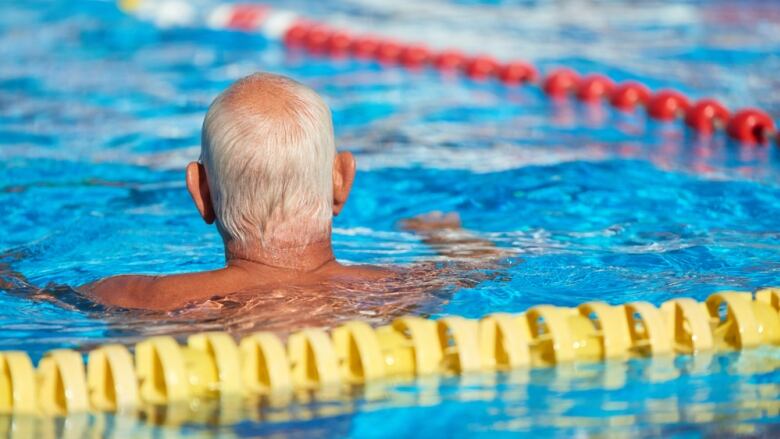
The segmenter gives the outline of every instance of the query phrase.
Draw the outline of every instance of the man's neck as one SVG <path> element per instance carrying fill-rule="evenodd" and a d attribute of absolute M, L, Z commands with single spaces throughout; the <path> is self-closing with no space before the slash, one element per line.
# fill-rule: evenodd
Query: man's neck
<path fill-rule="evenodd" d="M 251 246 L 247 248 L 241 247 L 231 241 L 225 244 L 226 259 L 228 267 L 232 266 L 246 268 L 250 267 L 291 271 L 309 272 L 314 271 L 336 260 L 333 253 L 330 236 L 323 240 L 302 245 L 280 245 L 271 247 Z"/>

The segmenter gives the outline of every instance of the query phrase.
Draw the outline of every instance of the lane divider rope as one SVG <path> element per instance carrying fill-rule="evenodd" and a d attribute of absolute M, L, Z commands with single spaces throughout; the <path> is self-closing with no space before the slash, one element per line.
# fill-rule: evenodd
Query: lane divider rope
<path fill-rule="evenodd" d="M 751 107 L 730 111 L 719 101 L 709 98 L 694 101 L 677 90 L 665 89 L 654 91 L 637 81 L 626 81 L 618 84 L 602 74 L 581 75 L 567 67 L 549 70 L 542 78 L 533 64 L 520 60 L 501 62 L 488 55 L 467 55 L 456 49 L 437 51 L 417 43 L 403 43 L 386 37 L 371 35 L 356 35 L 345 29 L 334 28 L 326 24 L 301 17 L 290 11 L 272 9 L 264 5 L 254 4 L 223 4 L 210 9 L 200 10 L 185 0 L 119 0 L 120 7 L 130 13 L 161 26 L 205 26 L 211 28 L 261 33 L 271 40 L 281 40 L 289 50 L 303 50 L 316 55 L 337 58 L 351 57 L 356 59 L 373 60 L 387 66 L 397 66 L 414 70 L 429 67 L 448 73 L 460 73 L 476 81 L 495 79 L 509 86 L 538 85 L 551 99 L 560 100 L 573 97 L 587 104 L 606 102 L 621 112 L 631 113 L 642 107 L 650 118 L 668 122 L 680 120 L 700 135 L 705 136 L 724 131 L 731 137 L 747 145 L 767 144 L 774 136 L 780 145 L 780 139 L 775 122 L 765 111 Z"/>
<path fill-rule="evenodd" d="M 411 316 L 396 318 L 391 324 L 374 328 L 362 321 L 347 322 L 329 331 L 311 328 L 292 333 L 285 343 L 271 332 L 259 332 L 245 337 L 237 344 L 229 333 L 211 332 L 190 335 L 183 346 L 170 336 L 154 336 L 135 344 L 134 354 L 122 344 L 107 344 L 90 351 L 85 361 L 79 352 L 61 348 L 46 353 L 35 368 L 25 351 L 0 351 L 0 414 L 58 416 L 81 413 L 115 412 L 124 414 L 147 413 L 156 406 L 185 408 L 200 400 L 250 400 L 263 397 L 292 401 L 294 396 L 313 391 L 327 391 L 339 395 L 349 395 L 351 387 L 391 380 L 436 375 L 460 376 L 475 373 L 647 357 L 670 357 L 676 354 L 696 356 L 780 344 L 780 288 L 764 288 L 755 293 L 727 291 L 713 294 L 704 303 L 688 298 L 674 298 L 657 307 L 644 301 L 612 306 L 595 300 L 573 308 L 539 304 L 520 314 L 495 313 L 478 320 L 449 316 L 434 320 Z"/>

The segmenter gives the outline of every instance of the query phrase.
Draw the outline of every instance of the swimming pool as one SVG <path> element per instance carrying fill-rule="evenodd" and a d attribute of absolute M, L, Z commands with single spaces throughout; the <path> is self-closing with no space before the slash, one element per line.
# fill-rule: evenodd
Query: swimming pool
<path fill-rule="evenodd" d="M 298 78 L 324 95 L 331 105 L 340 145 L 358 155 L 359 173 L 352 199 L 336 223 L 336 253 L 343 261 L 402 265 L 432 258 L 434 252 L 395 226 L 399 220 L 431 210 L 458 211 L 466 227 L 519 252 L 519 261 L 490 279 L 466 280 L 426 301 L 415 314 L 478 317 L 494 311 L 518 312 L 541 303 L 570 306 L 595 299 L 616 303 L 642 299 L 657 304 L 679 295 L 702 299 L 719 289 L 751 290 L 776 283 L 779 210 L 776 147 L 741 147 L 719 136 L 700 140 L 680 126 L 575 104 L 553 104 L 535 88 L 513 88 L 442 77 L 431 71 L 409 72 L 364 62 L 336 61 L 290 52 L 255 35 L 199 29 L 161 29 L 120 13 L 111 2 L 2 4 L 0 8 L 0 141 L 0 206 L 2 259 L 36 284 L 79 284 L 115 273 L 187 271 L 218 267 L 223 252 L 216 233 L 199 222 L 184 190 L 180 168 L 197 155 L 201 118 L 212 97 L 236 78 L 256 70 L 269 70 Z M 386 436 L 514 432 L 565 435 L 599 432 L 695 435 L 715 433 L 777 434 L 778 392 L 777 349 L 721 356 L 703 367 L 685 356 L 670 364 L 634 360 L 626 365 L 579 365 L 570 369 L 534 370 L 527 376 L 503 376 L 392 386 L 388 396 L 263 410 L 263 420 L 222 427 L 194 425 L 182 430 L 245 434 Z M 419 35 L 434 44 L 454 44 L 467 50 L 485 50 L 484 41 L 496 42 L 490 49 L 497 57 L 521 55 L 544 68 L 561 64 L 622 79 L 640 79 L 656 88 L 672 86 L 696 96 L 716 95 L 732 106 L 757 105 L 777 115 L 780 108 L 775 74 L 779 62 L 780 7 L 759 2 L 739 9 L 724 2 L 660 2 L 630 15 L 621 2 L 587 7 L 587 14 L 563 14 L 552 4 L 398 3 L 353 2 L 324 5 L 302 1 L 284 6 L 362 30 L 382 25 L 381 31 L 396 36 Z M 153 333 L 187 334 L 200 329 L 296 329 L 312 311 L 307 300 L 282 295 L 257 304 L 255 312 L 181 313 L 164 317 L 100 309 L 61 291 L 54 299 L 2 294 L 2 349 L 23 349 L 38 357 L 49 348 L 88 348 L 111 339 L 129 343 Z M 383 303 L 384 298 L 355 291 L 333 306 L 347 319 L 364 316 L 363 302 Z M 281 304 L 296 311 L 281 317 L 262 312 L 262 307 Z"/>

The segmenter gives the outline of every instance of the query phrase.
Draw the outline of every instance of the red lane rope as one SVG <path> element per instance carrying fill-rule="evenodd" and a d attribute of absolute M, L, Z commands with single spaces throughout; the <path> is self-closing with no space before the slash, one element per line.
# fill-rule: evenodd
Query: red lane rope
<path fill-rule="evenodd" d="M 430 67 L 443 72 L 459 72 L 474 80 L 482 81 L 495 79 L 509 86 L 538 84 L 550 98 L 561 99 L 572 97 L 587 103 L 608 102 L 619 111 L 632 112 L 643 107 L 649 117 L 662 121 L 684 120 L 689 127 L 702 135 L 709 135 L 724 129 L 728 135 L 748 145 L 765 145 L 774 135 L 780 143 L 775 123 L 767 113 L 757 108 L 744 108 L 732 113 L 722 104 L 713 99 L 703 99 L 693 102 L 679 91 L 666 89 L 653 92 L 646 86 L 636 81 L 628 81 L 618 84 L 604 75 L 594 74 L 583 76 L 568 68 L 552 69 L 542 79 L 533 65 L 525 61 L 518 60 L 502 63 L 487 55 L 468 56 L 456 50 L 432 51 L 423 45 L 402 43 L 386 38 L 368 35 L 354 35 L 314 22 L 300 21 L 285 31 L 283 43 L 290 49 L 303 49 L 313 54 L 331 56 L 349 56 L 357 59 L 377 61 L 384 65 L 395 65 L 411 69 Z"/>

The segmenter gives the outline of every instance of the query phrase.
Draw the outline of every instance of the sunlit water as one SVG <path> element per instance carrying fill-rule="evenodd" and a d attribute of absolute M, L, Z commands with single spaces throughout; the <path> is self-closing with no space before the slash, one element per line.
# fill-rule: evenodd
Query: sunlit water
<path fill-rule="evenodd" d="M 676 124 L 659 124 L 603 108 L 551 103 L 534 88 L 508 89 L 493 83 L 475 84 L 425 71 L 412 73 L 349 61 L 336 62 L 285 52 L 279 45 L 251 35 L 195 29 L 161 30 L 120 13 L 111 2 L 0 3 L 0 262 L 26 275 L 33 285 L 51 285 L 46 294 L 34 296 L 24 288 L 0 293 L 0 349 L 25 349 L 35 357 L 57 346 L 86 349 L 111 339 L 129 344 L 146 335 L 222 328 L 237 333 L 268 328 L 283 333 L 306 323 L 325 324 L 356 318 L 378 323 L 400 313 L 478 317 L 494 311 L 521 311 L 540 302 L 571 306 L 594 299 L 615 303 L 643 299 L 657 304 L 680 295 L 703 299 L 717 289 L 750 290 L 779 283 L 780 199 L 778 152 L 775 147 L 744 148 L 720 138 L 697 139 Z M 485 273 L 445 266 L 438 275 L 396 282 L 385 290 L 371 285 L 339 286 L 328 299 L 289 289 L 269 292 L 246 301 L 217 300 L 166 315 L 104 309 L 57 285 L 79 285 L 111 274 L 184 272 L 220 267 L 223 249 L 215 231 L 200 221 L 183 186 L 182 166 L 197 157 L 201 119 L 212 97 L 234 80 L 258 69 L 291 75 L 319 91 L 332 107 L 340 146 L 357 154 L 359 172 L 351 200 L 335 224 L 335 253 L 344 262 L 404 266 L 440 259 L 414 235 L 397 228 L 399 220 L 432 210 L 459 211 L 465 227 L 517 253 L 501 269 Z M 693 362 L 684 358 L 673 364 L 594 365 L 515 376 L 392 386 L 381 397 L 273 411 L 265 419 L 217 429 L 219 433 L 377 436 L 485 433 L 492 431 L 569 435 L 578 432 L 619 432 L 637 434 L 777 434 L 779 374 L 771 371 L 780 361 L 774 349 Z M 780 62 L 780 5 L 768 3 L 643 2 L 641 8 L 628 4 L 506 2 L 502 4 L 345 1 L 325 7 L 317 2 L 290 2 L 285 6 L 336 23 L 404 38 L 528 59 L 544 67 L 562 64 L 684 90 L 696 97 L 716 95 L 732 106 L 755 104 L 780 114 L 777 73 Z"/>

